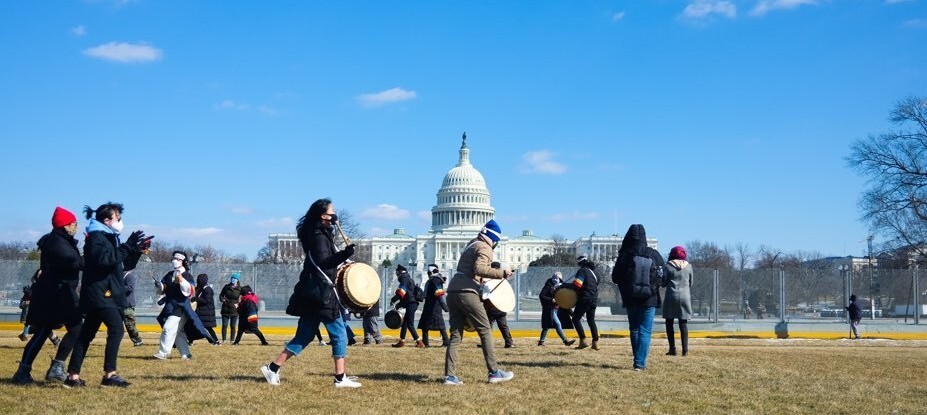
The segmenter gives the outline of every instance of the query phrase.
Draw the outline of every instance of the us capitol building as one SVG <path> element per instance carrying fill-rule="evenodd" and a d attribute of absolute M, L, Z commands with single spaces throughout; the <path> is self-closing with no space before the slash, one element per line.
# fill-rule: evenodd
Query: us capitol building
<path fill-rule="evenodd" d="M 470 162 L 470 152 L 464 132 L 457 165 L 447 172 L 437 193 L 437 203 L 432 209 L 432 224 L 428 234 L 415 236 L 406 234 L 404 229 L 395 229 L 391 235 L 354 241 L 359 245 L 369 247 L 371 265 L 377 266 L 387 259 L 392 265 L 402 264 L 415 274 L 421 274 L 428 264 L 434 263 L 448 276 L 452 276 L 461 252 L 487 221 L 494 218 L 495 210 L 491 204 L 491 196 L 483 176 Z M 520 236 L 513 237 L 505 236 L 494 251 L 494 260 L 501 262 L 504 268 L 525 271 L 530 262 L 559 250 L 587 256 L 596 262 L 605 265 L 613 264 L 624 237 L 618 235 L 600 236 L 592 235 L 578 238 L 574 241 L 556 241 L 535 236 L 531 230 L 523 230 Z M 270 234 L 269 239 L 277 257 L 303 254 L 295 234 Z M 657 240 L 650 238 L 647 245 L 657 248 Z M 503 222 L 503 235 L 510 235 Z"/>

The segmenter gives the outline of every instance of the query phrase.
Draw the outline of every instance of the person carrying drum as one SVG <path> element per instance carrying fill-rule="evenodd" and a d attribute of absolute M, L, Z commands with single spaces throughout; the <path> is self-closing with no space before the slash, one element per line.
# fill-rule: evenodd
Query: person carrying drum
<path fill-rule="evenodd" d="M 398 307 L 405 308 L 400 334 L 400 339 L 393 347 L 401 347 L 405 346 L 405 339 L 407 331 L 411 332 L 412 337 L 416 342 L 415 347 L 421 348 L 425 347 L 424 341 L 420 340 L 414 323 L 415 315 L 419 302 L 415 295 L 415 291 L 417 286 L 409 275 L 406 268 L 401 265 L 397 265 L 395 273 L 398 279 L 399 283 L 396 293 L 392 298 L 390 302 L 391 307 L 398 302 Z"/>
<path fill-rule="evenodd" d="M 490 325 L 483 302 L 484 295 L 488 297 L 489 291 L 481 282 L 485 279 L 501 279 L 511 277 L 513 273 L 509 270 L 494 269 L 490 267 L 493 255 L 493 249 L 502 238 L 501 229 L 494 220 L 489 220 L 477 236 L 469 243 L 461 254 L 455 273 L 448 286 L 447 302 L 449 307 L 451 335 L 449 346 L 446 351 L 444 385 L 462 385 L 463 383 L 456 375 L 458 359 L 457 354 L 462 338 L 465 324 L 468 320 L 478 333 L 481 341 L 485 345 L 482 349 L 488 372 L 488 383 L 496 383 L 511 380 L 514 376 L 514 372 L 501 370 L 497 365 L 494 354 Z"/>
<path fill-rule="evenodd" d="M 497 324 L 505 343 L 504 348 L 514 348 L 514 341 L 507 323 L 507 313 L 503 312 L 491 307 L 486 308 L 490 324 L 490 328 L 492 328 L 493 323 Z M 501 269 L 501 263 L 495 261 L 491 263 L 491 268 L 496 269 Z M 478 344 L 477 347 L 482 347 L 482 344 Z"/>
<path fill-rule="evenodd" d="M 597 327 L 595 321 L 595 313 L 597 305 L 598 288 L 598 278 L 594 272 L 596 265 L 585 256 L 579 256 L 577 259 L 577 264 L 580 268 L 575 275 L 572 283 L 577 292 L 578 299 L 573 314 L 573 324 L 580 339 L 580 343 L 576 349 L 583 349 L 591 346 L 585 341 L 586 336 L 581 323 L 582 317 L 586 317 L 591 332 L 592 340 L 591 348 L 594 350 L 599 350 L 598 343 L 599 337 Z"/>
<path fill-rule="evenodd" d="M 539 297 L 542 307 L 542 328 L 539 341 L 537 346 L 544 346 L 549 328 L 553 328 L 566 346 L 570 346 L 575 343 L 575 340 L 568 340 L 563 330 L 557 314 L 558 306 L 554 297 L 554 292 L 562 283 L 562 275 L 558 270 L 551 278 L 547 280 L 539 295 Z"/>
<path fill-rule="evenodd" d="M 442 338 L 442 347 L 448 346 L 449 342 L 449 337 L 446 328 L 443 313 L 448 310 L 446 299 L 446 293 L 444 288 L 445 278 L 440 274 L 439 269 L 436 264 L 429 264 L 427 270 L 429 278 L 425 286 L 425 298 L 422 315 L 417 328 L 422 329 L 422 341 L 427 348 L 429 346 L 428 333 L 431 330 L 439 330 Z"/>
<path fill-rule="evenodd" d="M 342 252 L 336 250 L 333 233 L 333 226 L 337 219 L 334 207 L 330 199 L 321 199 L 314 202 L 297 224 L 296 231 L 306 258 L 300 278 L 287 309 L 288 314 L 300 316 L 295 337 L 288 343 L 274 361 L 260 369 L 268 383 L 275 386 L 280 384 L 280 370 L 287 360 L 300 354 L 316 335 L 320 323 L 325 325 L 330 337 L 334 364 L 334 388 L 357 388 L 362 386 L 355 377 L 346 376 L 346 366 L 347 342 L 345 325 L 342 316 L 343 307 L 334 285 L 337 268 L 351 257 L 355 252 L 356 246 L 349 243 Z"/>

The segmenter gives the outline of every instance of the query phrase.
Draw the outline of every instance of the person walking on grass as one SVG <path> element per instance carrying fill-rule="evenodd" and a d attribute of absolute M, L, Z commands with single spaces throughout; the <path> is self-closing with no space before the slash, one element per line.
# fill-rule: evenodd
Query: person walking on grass
<path fill-rule="evenodd" d="M 217 325 L 216 322 L 214 298 L 214 292 L 212 286 L 208 283 L 209 279 L 207 273 L 197 275 L 195 293 L 190 303 L 196 304 L 196 314 L 206 330 L 214 339 L 218 339 L 214 329 Z M 184 329 L 188 331 L 187 336 L 191 339 L 195 338 L 195 326 L 191 328 L 189 323 Z M 215 345 L 222 344 L 216 341 Z"/>
<path fill-rule="evenodd" d="M 124 309 L 123 318 L 124 325 L 134 347 L 140 347 L 143 343 L 137 328 L 135 309 L 136 303 L 135 291 L 137 279 L 134 270 L 126 272 L 124 279 L 126 290 L 126 295 L 127 307 Z"/>
<path fill-rule="evenodd" d="M 244 333 L 248 333 L 255 334 L 261 342 L 261 345 L 265 346 L 269 345 L 260 329 L 258 325 L 259 319 L 258 315 L 259 305 L 259 299 L 250 286 L 242 286 L 241 293 L 242 293 L 241 300 L 238 307 L 239 311 L 239 324 L 237 336 L 234 340 L 233 345 L 239 345 L 241 339 Z"/>
<path fill-rule="evenodd" d="M 562 283 L 562 276 L 561 272 L 557 271 L 546 282 L 539 295 L 540 302 L 542 307 L 542 328 L 539 341 L 537 346 L 544 346 L 549 329 L 554 328 L 565 346 L 570 346 L 575 343 L 575 340 L 568 340 L 563 330 L 557 313 L 558 307 L 554 294 L 556 290 Z"/>
<path fill-rule="evenodd" d="M 862 318 L 862 314 L 861 309 L 857 300 L 857 296 L 853 293 L 850 297 L 849 305 L 845 308 L 848 313 L 850 324 L 851 332 L 851 336 L 855 337 L 856 341 L 860 339 L 859 329 L 859 325 Z"/>
<path fill-rule="evenodd" d="M 649 351 L 655 309 L 661 305 L 661 300 L 659 290 L 665 263 L 659 252 L 648 246 L 644 227 L 638 223 L 630 226 L 623 240 L 612 274 L 613 281 L 618 287 L 624 306 L 627 310 L 633 359 L 633 367 L 635 371 L 646 370 L 646 361 Z"/>
<path fill-rule="evenodd" d="M 669 345 L 669 351 L 665 354 L 673 356 L 677 355 L 674 332 L 674 320 L 678 320 L 682 352 L 682 356 L 688 355 L 688 332 L 687 321 L 691 318 L 692 312 L 690 289 L 694 272 L 692 265 L 687 260 L 687 254 L 683 246 L 676 246 L 670 251 L 668 264 L 665 268 L 663 280 L 661 285 L 665 287 L 665 298 L 662 309 L 664 318 L 667 338 Z"/>
<path fill-rule="evenodd" d="M 153 357 L 165 361 L 170 355 L 175 346 L 184 360 L 192 358 L 190 350 L 190 344 L 184 329 L 188 321 L 192 323 L 200 334 L 210 342 L 214 344 L 218 342 L 205 328 L 196 313 L 192 308 L 191 299 L 194 295 L 194 282 L 192 274 L 188 271 L 190 264 L 187 259 L 187 254 L 182 251 L 174 251 L 171 264 L 174 270 L 168 272 L 155 286 L 164 297 L 159 303 L 163 303 L 163 308 L 157 319 L 162 326 L 158 352 Z"/>
<path fill-rule="evenodd" d="M 32 302 L 26 318 L 26 324 L 31 326 L 34 335 L 25 346 L 18 370 L 12 379 L 12 383 L 23 385 L 32 383 L 31 370 L 34 361 L 44 344 L 45 339 L 53 334 L 52 330 L 57 327 L 63 325 L 67 332 L 60 343 L 46 375 L 46 380 L 62 382 L 66 381 L 65 362 L 73 349 L 81 328 L 82 316 L 78 307 L 78 298 L 77 291 L 79 275 L 84 266 L 84 260 L 77 247 L 78 243 L 74 237 L 78 229 L 76 215 L 58 206 L 52 217 L 52 231 L 41 238 L 37 244 L 40 254 L 40 269 L 37 273 L 38 277 L 32 287 Z"/>
<path fill-rule="evenodd" d="M 513 274 L 511 270 L 491 269 L 493 250 L 502 238 L 501 229 L 495 220 L 490 220 L 484 226 L 478 235 L 471 240 L 460 255 L 455 274 L 448 284 L 447 300 L 450 319 L 450 344 L 446 350 L 444 378 L 444 384 L 454 386 L 463 385 L 462 380 L 457 376 L 458 350 L 462 341 L 465 323 L 469 321 L 477 332 L 483 345 L 482 350 L 488 374 L 487 379 L 490 384 L 508 381 L 514 378 L 514 372 L 501 370 L 495 359 L 491 328 L 483 301 L 483 293 L 490 292 L 483 283 L 483 279 L 497 279 L 510 278 Z"/>
<path fill-rule="evenodd" d="M 589 326 L 592 339 L 591 348 L 594 350 L 599 350 L 598 343 L 599 335 L 595 319 L 595 314 L 597 306 L 598 290 L 598 277 L 595 273 L 596 264 L 584 256 L 577 257 L 577 264 L 579 268 L 573 278 L 572 284 L 577 292 L 577 303 L 573 312 L 573 325 L 579 337 L 579 344 L 576 349 L 583 349 L 591 346 L 586 341 L 586 335 L 581 322 L 583 317 L 585 317 Z"/>
<path fill-rule="evenodd" d="M 401 347 L 405 346 L 406 331 L 410 332 L 412 337 L 415 342 L 415 347 L 421 348 L 425 346 L 424 342 L 420 340 L 415 325 L 415 314 L 420 301 L 416 298 L 416 290 L 420 289 L 410 276 L 405 267 L 401 265 L 397 265 L 395 273 L 398 280 L 398 287 L 395 294 L 390 301 L 390 305 L 398 303 L 397 307 L 405 309 L 400 332 L 400 340 L 392 346 L 395 347 Z"/>
<path fill-rule="evenodd" d="M 363 313 L 362 317 L 363 321 L 362 321 L 364 336 L 363 345 L 375 344 L 380 344 L 384 341 L 379 328 L 378 319 L 380 312 L 380 301 L 378 300 L 369 310 Z M 319 334 L 319 342 L 324 343 L 321 338 Z"/>
<path fill-rule="evenodd" d="M 234 340 L 236 336 L 236 332 L 238 323 L 238 305 L 241 297 L 240 274 L 232 273 L 229 282 L 220 290 L 219 298 L 221 303 L 222 333 L 222 343 L 226 342 L 227 329 L 230 327 L 230 339 Z"/>
<path fill-rule="evenodd" d="M 128 387 L 130 383 L 117 374 L 117 360 L 121 341 L 124 335 L 123 312 L 128 305 L 125 294 L 124 272 L 134 268 L 140 258 L 146 239 L 142 231 L 135 231 L 127 239 L 125 243 L 121 243 L 120 234 L 125 227 L 122 219 L 123 205 L 109 202 L 99 206 L 95 211 L 86 205 L 84 211 L 90 223 L 86 230 L 86 238 L 83 251 L 84 267 L 80 287 L 80 307 L 85 316 L 78 340 L 73 350 L 68 367 L 68 376 L 64 384 L 68 387 L 82 387 L 86 385 L 80 375 L 84 359 L 91 343 L 103 323 L 107 326 L 107 334 L 104 359 L 104 376 L 101 382 L 101 386 Z"/>
<path fill-rule="evenodd" d="M 335 248 L 333 228 L 338 219 L 331 199 L 319 199 L 313 203 L 297 224 L 296 231 L 306 258 L 298 282 L 290 299 L 286 312 L 299 318 L 295 336 L 284 348 L 271 363 L 260 368 L 265 380 L 271 385 L 280 385 L 280 370 L 290 358 L 299 355 L 318 333 L 320 323 L 324 324 L 330 336 L 334 366 L 334 376 L 333 385 L 337 388 L 357 388 L 362 386 L 357 379 L 346 374 L 347 339 L 345 324 L 341 314 L 343 307 L 334 286 L 337 269 L 355 253 L 356 246 L 352 243 L 340 252 Z"/>
<path fill-rule="evenodd" d="M 497 325 L 504 340 L 504 348 L 511 348 L 515 347 L 513 337 L 508 326 L 507 317 L 507 313 L 490 307 L 486 307 L 486 311 L 490 326 L 490 330 L 492 330 L 493 323 Z M 495 261 L 489 266 L 493 269 L 501 269 L 501 263 Z M 476 346 L 479 347 L 483 347 L 482 342 Z M 484 307 L 486 304 L 484 301 Z"/>
<path fill-rule="evenodd" d="M 447 311 L 446 294 L 444 287 L 445 279 L 441 274 L 436 264 L 429 264 L 427 268 L 428 279 L 424 288 L 425 298 L 423 308 L 423 312 L 419 322 L 418 327 L 422 332 L 422 341 L 426 347 L 430 347 L 429 340 L 429 331 L 439 331 L 442 339 L 441 347 L 446 347 L 449 342 L 449 337 L 447 332 L 443 313 Z"/>

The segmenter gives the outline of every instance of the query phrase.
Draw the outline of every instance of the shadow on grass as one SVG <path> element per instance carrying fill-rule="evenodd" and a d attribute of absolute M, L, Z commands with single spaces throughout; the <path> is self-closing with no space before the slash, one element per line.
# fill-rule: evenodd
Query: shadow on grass
<path fill-rule="evenodd" d="M 632 370 L 630 367 L 618 366 L 607 364 L 594 364 L 582 362 L 578 363 L 558 361 L 545 361 L 523 362 L 511 361 L 513 362 L 499 361 L 499 364 L 503 366 L 517 366 L 537 368 L 547 368 L 570 367 L 580 367 L 598 369 Z"/>
<path fill-rule="evenodd" d="M 217 380 L 230 379 L 229 377 L 223 377 L 211 375 L 189 375 L 167 374 L 162 375 L 151 375 L 133 376 L 133 378 L 156 380 L 186 381 L 199 381 L 206 380 L 213 381 Z M 259 379 L 263 381 L 263 378 L 257 378 Z M 246 378 L 243 375 L 242 378 Z"/>
<path fill-rule="evenodd" d="M 364 379 L 376 380 L 395 381 L 417 383 L 428 381 L 429 377 L 425 375 L 393 372 L 380 372 L 364 375 L 361 377 Z"/>

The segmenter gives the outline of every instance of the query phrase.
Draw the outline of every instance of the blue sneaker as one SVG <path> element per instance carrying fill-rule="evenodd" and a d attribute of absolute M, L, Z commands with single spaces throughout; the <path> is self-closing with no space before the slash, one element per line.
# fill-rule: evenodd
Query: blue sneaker
<path fill-rule="evenodd" d="M 465 384 L 458 377 L 454 376 L 445 376 L 444 380 L 444 384 L 446 385 L 459 386 Z"/>
<path fill-rule="evenodd" d="M 505 371 L 500 369 L 493 372 L 489 373 L 488 378 L 488 383 L 498 383 L 508 381 L 514 378 L 514 373 L 510 371 Z"/>

